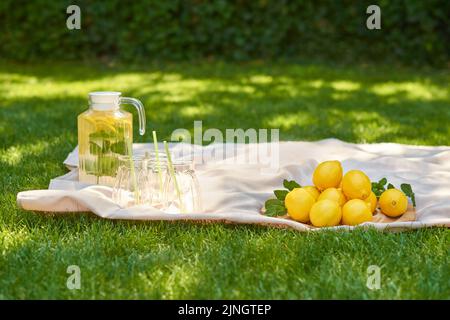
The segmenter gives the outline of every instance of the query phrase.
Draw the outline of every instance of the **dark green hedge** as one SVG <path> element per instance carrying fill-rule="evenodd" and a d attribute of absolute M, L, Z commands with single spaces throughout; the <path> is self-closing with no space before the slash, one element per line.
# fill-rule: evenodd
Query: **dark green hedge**
<path fill-rule="evenodd" d="M 240 60 L 266 58 L 322 58 L 334 61 L 393 61 L 408 64 L 444 65 L 448 63 L 450 48 L 450 31 L 449 22 L 450 0 L 381 0 L 377 1 L 355 0 L 310 0 L 306 1 L 268 0 L 236 0 L 232 1 L 180 0 L 139 1 L 113 0 L 1 0 L 0 5 L 0 53 L 2 57 L 18 60 L 61 59 L 65 60 L 103 57 L 127 61 L 196 59 L 208 57 Z M 369 4 L 378 4 L 382 11 L 382 30 L 366 30 L 366 9 Z M 66 29 L 66 7 L 71 4 L 80 5 L 82 12 L 82 30 L 71 30 Z"/>

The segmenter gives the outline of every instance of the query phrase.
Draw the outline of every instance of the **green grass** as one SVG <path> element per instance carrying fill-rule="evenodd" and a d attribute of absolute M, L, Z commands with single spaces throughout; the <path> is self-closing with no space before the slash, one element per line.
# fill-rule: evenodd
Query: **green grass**
<path fill-rule="evenodd" d="M 0 66 L 0 221 L 0 298 L 345 298 L 450 298 L 449 235 L 448 229 L 427 229 L 394 234 L 369 231 L 308 233 L 262 227 L 188 223 L 107 221 L 90 214 L 46 215 L 18 210 L 15 201 L 17 191 L 47 187 L 49 179 L 67 172 L 61 162 L 77 142 L 76 116 L 87 107 L 86 93 L 95 90 L 120 90 L 127 96 L 140 98 L 146 106 L 148 129 L 156 129 L 161 139 L 168 139 L 175 128 L 192 129 L 194 120 L 203 120 L 203 128 L 280 128 L 281 140 L 312 140 L 333 137 L 352 142 L 377 142 L 386 141 L 413 144 L 450 145 L 450 110 L 449 73 L 444 71 L 403 69 L 387 66 L 337 66 L 309 64 L 267 63 L 231 64 L 221 63 L 171 64 L 136 67 L 68 64 L 64 63 L 31 66 L 2 62 Z M 82 290 L 67 290 L 68 265 L 81 266 Z M 368 265 L 381 266 L 381 290 L 369 290 L 366 286 Z M 139 138 L 135 122 L 135 141 L 151 141 L 151 134 Z"/>

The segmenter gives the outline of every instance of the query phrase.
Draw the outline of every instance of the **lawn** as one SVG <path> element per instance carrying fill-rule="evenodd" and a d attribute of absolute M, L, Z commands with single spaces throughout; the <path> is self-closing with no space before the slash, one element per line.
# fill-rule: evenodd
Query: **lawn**
<path fill-rule="evenodd" d="M 46 188 L 50 179 L 67 171 L 62 162 L 77 143 L 76 116 L 87 108 L 87 92 L 97 90 L 117 90 L 142 100 L 146 106 L 148 129 L 156 130 L 161 138 L 168 139 L 173 129 L 180 128 L 193 129 L 193 120 L 203 120 L 203 128 L 280 128 L 281 140 L 315 140 L 332 137 L 351 142 L 396 142 L 409 144 L 450 145 L 450 76 L 448 71 L 420 70 L 388 66 L 337 66 L 321 64 L 263 63 L 232 64 L 215 62 L 133 66 L 105 66 L 98 64 L 57 63 L 37 65 L 14 64 L 3 61 L 0 65 L 0 235 L 0 298 L 125 298 L 234 298 L 238 299 L 359 298 L 427 298 L 450 299 L 449 234 L 447 229 L 426 229 L 401 233 L 381 233 L 374 231 L 303 233 L 266 227 L 188 223 L 106 221 L 91 214 L 45 215 L 19 210 L 15 202 L 17 191 Z M 369 290 L 366 286 L 368 265 L 381 266 L 381 290 Z M 66 286 L 68 265 L 78 265 L 81 270 L 81 290 L 69 290 Z M 135 122 L 135 142 L 150 141 L 150 134 L 139 138 Z"/>

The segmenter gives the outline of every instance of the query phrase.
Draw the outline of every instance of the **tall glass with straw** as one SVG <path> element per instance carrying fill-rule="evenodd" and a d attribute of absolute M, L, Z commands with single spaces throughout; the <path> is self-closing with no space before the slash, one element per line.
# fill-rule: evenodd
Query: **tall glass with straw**
<path fill-rule="evenodd" d="M 168 145 L 166 141 L 164 141 L 164 146 L 167 157 L 168 163 L 167 163 L 169 174 L 168 181 L 170 181 L 170 178 L 175 188 L 175 189 L 178 200 L 179 209 L 180 213 L 182 213 L 186 212 L 183 199 L 181 195 L 181 192 L 180 187 L 178 183 L 173 164 L 169 150 Z M 168 182 L 167 183 L 167 190 L 169 187 L 169 182 Z M 166 193 L 166 200 L 168 196 Z M 165 191 L 169 193 L 169 190 Z"/>

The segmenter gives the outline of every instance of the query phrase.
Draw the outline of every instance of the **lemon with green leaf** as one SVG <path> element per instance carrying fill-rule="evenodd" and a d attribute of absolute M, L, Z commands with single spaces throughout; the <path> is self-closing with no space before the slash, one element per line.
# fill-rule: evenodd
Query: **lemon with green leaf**
<path fill-rule="evenodd" d="M 311 208 L 315 202 L 314 198 L 309 192 L 302 188 L 295 188 L 286 195 L 284 202 L 286 208 L 289 216 L 293 219 L 300 222 L 305 223 L 309 222 L 309 215 Z"/>

